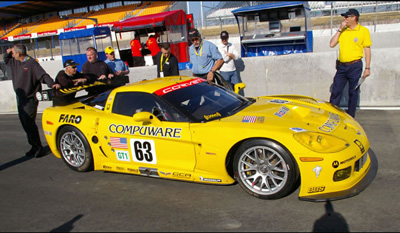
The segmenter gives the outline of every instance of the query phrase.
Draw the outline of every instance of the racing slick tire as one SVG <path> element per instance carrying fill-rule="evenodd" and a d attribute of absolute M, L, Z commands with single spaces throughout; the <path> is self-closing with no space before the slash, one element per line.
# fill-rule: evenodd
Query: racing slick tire
<path fill-rule="evenodd" d="M 90 146 L 82 132 L 76 128 L 72 126 L 64 126 L 60 131 L 57 138 L 57 147 L 59 151 L 64 162 L 72 169 L 79 172 L 85 172 L 93 169 L 93 158 Z"/>
<path fill-rule="evenodd" d="M 299 174 L 297 165 L 293 157 L 288 150 L 279 144 L 273 141 L 262 139 L 253 139 L 243 143 L 236 152 L 234 156 L 233 167 L 235 178 L 243 189 L 252 196 L 263 199 L 278 199 L 283 197 L 294 191 L 298 184 L 297 182 Z"/>

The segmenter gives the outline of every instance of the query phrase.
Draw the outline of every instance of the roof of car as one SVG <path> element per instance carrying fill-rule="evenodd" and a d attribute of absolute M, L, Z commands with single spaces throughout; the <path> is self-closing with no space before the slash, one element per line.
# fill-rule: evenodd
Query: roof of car
<path fill-rule="evenodd" d="M 183 76 L 168 76 L 170 77 L 157 78 L 150 80 L 145 80 L 125 85 L 118 88 L 117 92 L 123 92 L 138 91 L 150 93 L 153 93 L 159 90 L 179 83 L 184 82 L 189 80 L 198 79 L 197 77 Z"/>

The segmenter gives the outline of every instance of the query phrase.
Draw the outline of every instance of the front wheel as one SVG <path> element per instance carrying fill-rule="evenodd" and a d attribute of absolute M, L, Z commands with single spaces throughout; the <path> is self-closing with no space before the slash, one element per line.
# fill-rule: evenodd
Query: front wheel
<path fill-rule="evenodd" d="M 57 143 L 58 141 L 58 148 L 64 162 L 72 169 L 81 172 L 85 172 L 93 169 L 93 159 L 90 147 L 87 141 L 82 132 L 74 127 L 70 126 L 65 126 L 67 127 L 62 128 L 58 136 Z"/>
<path fill-rule="evenodd" d="M 237 180 L 242 188 L 249 194 L 262 199 L 276 199 L 284 197 L 294 190 L 298 176 L 298 170 L 296 164 L 292 155 L 278 143 L 269 140 L 255 139 L 246 142 L 242 145 L 239 148 L 235 154 L 233 168 L 236 180 Z"/>

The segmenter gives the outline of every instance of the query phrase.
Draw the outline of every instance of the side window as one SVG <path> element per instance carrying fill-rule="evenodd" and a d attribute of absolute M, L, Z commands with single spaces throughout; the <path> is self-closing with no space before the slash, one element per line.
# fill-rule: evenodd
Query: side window
<path fill-rule="evenodd" d="M 131 92 L 122 92 L 116 94 L 112 110 L 112 113 L 119 114 L 127 116 L 132 116 L 136 113 L 144 111 L 152 113 L 159 119 L 162 121 L 185 122 L 189 120 L 184 117 L 176 111 L 174 110 L 152 95 L 147 93 Z"/>
<path fill-rule="evenodd" d="M 133 116 L 135 113 L 144 111 L 151 112 L 152 112 L 153 107 L 157 106 L 153 98 L 150 94 L 134 92 L 122 92 L 116 94 L 112 110 L 113 113 L 129 116 Z"/>

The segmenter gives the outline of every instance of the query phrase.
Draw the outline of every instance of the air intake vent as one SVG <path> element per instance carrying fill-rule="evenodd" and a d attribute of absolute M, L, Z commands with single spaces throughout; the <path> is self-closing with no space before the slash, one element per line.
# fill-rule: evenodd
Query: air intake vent
<path fill-rule="evenodd" d="M 294 101 L 298 101 L 307 103 L 315 105 L 319 105 L 319 104 L 314 98 L 310 98 L 302 96 L 297 96 L 286 95 L 282 96 L 273 96 L 273 97 L 285 99 Z"/>

